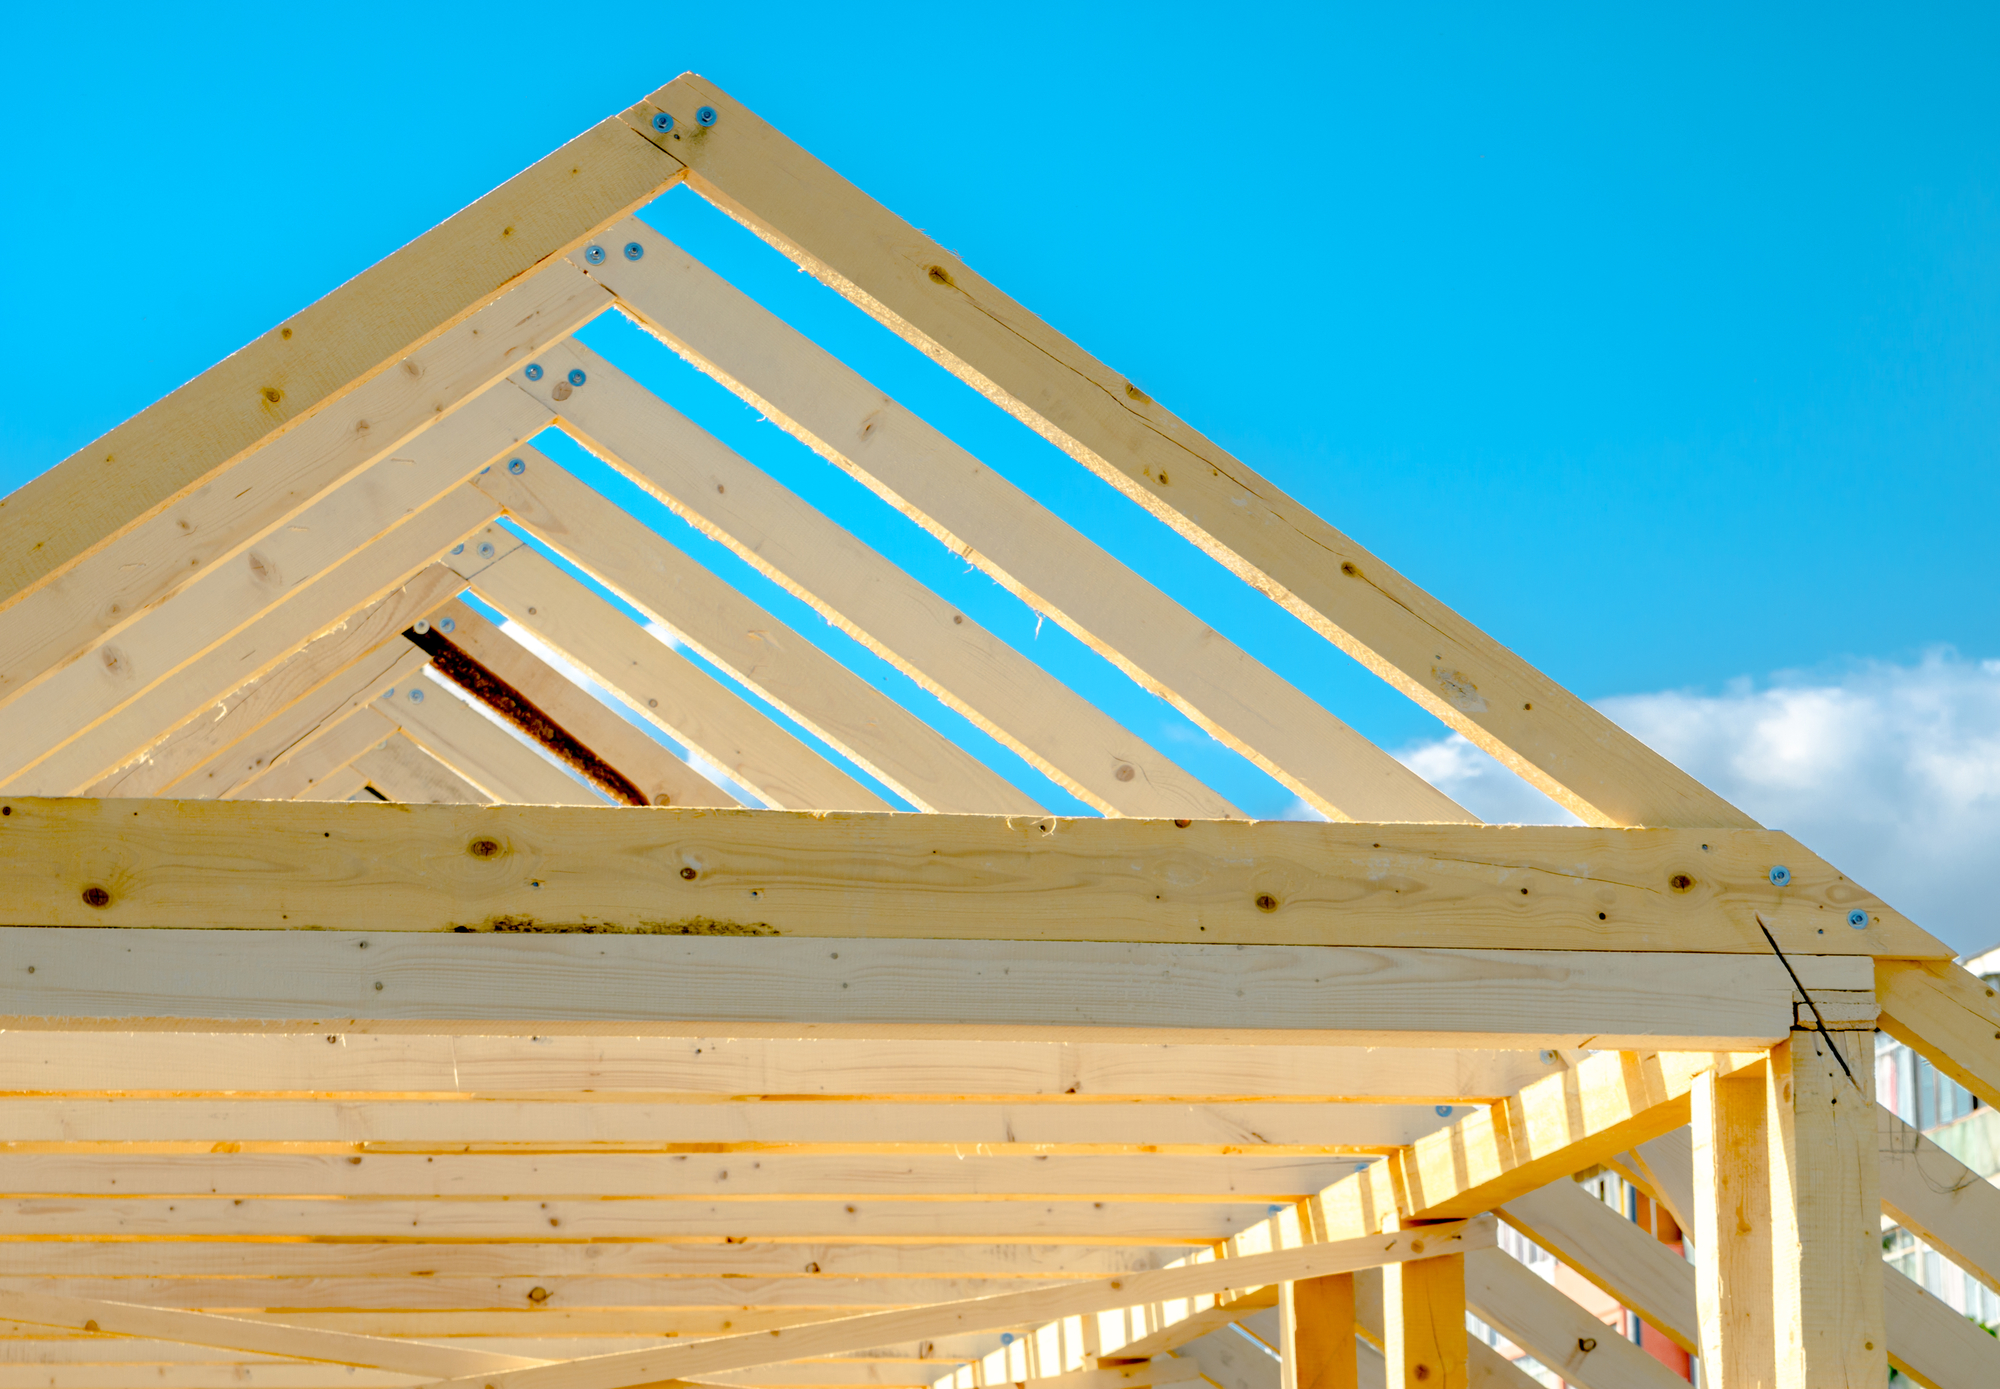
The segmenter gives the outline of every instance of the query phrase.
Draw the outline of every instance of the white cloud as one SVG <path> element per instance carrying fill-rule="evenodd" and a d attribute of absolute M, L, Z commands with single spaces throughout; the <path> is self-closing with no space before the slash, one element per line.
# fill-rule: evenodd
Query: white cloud
<path fill-rule="evenodd" d="M 1962 952 L 2000 942 L 2000 665 L 1938 650 L 1911 666 L 1869 661 L 1830 681 L 1783 673 L 1758 687 L 1743 679 L 1714 695 L 1680 691 L 1614 697 L 1598 702 L 1602 711 L 1764 824 L 1785 830 Z M 1483 818 L 1496 822 L 1573 823 L 1573 818 L 1456 735 L 1403 750 L 1400 759 Z"/>

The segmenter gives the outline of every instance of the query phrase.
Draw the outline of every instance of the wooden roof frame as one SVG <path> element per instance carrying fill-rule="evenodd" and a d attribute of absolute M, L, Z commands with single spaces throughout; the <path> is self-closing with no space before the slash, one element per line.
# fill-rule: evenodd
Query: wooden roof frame
<path fill-rule="evenodd" d="M 1223 1389 L 1526 1383 L 1461 1325 L 1467 1308 L 1585 1389 L 1657 1381 L 1663 1370 L 1494 1248 L 1497 1214 L 1693 1354 L 1713 1384 L 1879 1383 L 1888 1364 L 1941 1389 L 2000 1380 L 2000 1350 L 1879 1260 L 1883 1213 L 2000 1288 L 2000 1196 L 1871 1103 L 1877 1026 L 2000 1105 L 2000 1003 L 1939 941 L 1792 839 L 1758 825 L 1233 458 L 715 87 L 690 73 L 598 126 L 0 502 L 0 893 L 9 1206 L 0 1216 L 0 1314 L 42 1383 L 478 1384 L 490 1389 L 615 1389 L 666 1382 L 1107 1388 L 1206 1379 Z M 1584 828 L 1485 825 L 631 214 L 682 181 L 1584 820 Z M 1259 824 L 570 338 L 617 309 L 1334 820 Z M 1105 816 L 1061 819 L 646 530 L 528 443 L 555 425 Z M 569 559 L 924 813 L 907 816 L 718 681 L 654 643 L 543 552 Z M 1693 1266 L 1563 1179 L 1611 1166 L 1695 1233 Z M 594 677 L 767 810 L 638 733 L 556 673 L 551 655 Z M 586 1256 L 631 1266 L 603 1305 L 548 1311 Z M 518 1311 L 459 1306 L 451 1279 L 540 1279 Z M 288 1303 L 347 1260 L 386 1304 Z M 422 674 L 443 650 L 487 718 Z M 522 647 L 458 598 L 470 591 L 540 646 Z M 1236 1324 L 1270 1343 L 1270 1363 L 1231 1351 Z M 720 1271 L 762 1280 L 756 1296 L 704 1288 Z"/>

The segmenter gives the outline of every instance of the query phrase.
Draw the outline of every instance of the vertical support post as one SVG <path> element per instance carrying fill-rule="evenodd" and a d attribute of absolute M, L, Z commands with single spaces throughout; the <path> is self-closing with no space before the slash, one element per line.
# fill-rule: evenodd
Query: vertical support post
<path fill-rule="evenodd" d="M 1466 1318 L 1464 1254 L 1457 1254 L 1388 1265 L 1383 1268 L 1387 1389 L 1466 1389 L 1469 1377 Z"/>
<path fill-rule="evenodd" d="M 1718 1078 L 1712 1071 L 1697 1078 L 1691 1098 L 1697 1288 L 1702 1372 L 1705 1389 L 1775 1389 L 1773 1247 L 1766 1077 L 1759 1075 Z"/>
<path fill-rule="evenodd" d="M 1778 1389 L 1833 1389 L 1837 1386 L 1881 1386 L 1887 1380 L 1883 1303 L 1878 1158 L 1873 1094 L 1874 1052 L 1872 1031 L 1838 1031 L 1831 1034 L 1852 1073 L 1851 1081 L 1825 1039 L 1815 1031 L 1793 1030 L 1789 1040 L 1772 1051 L 1766 1086 L 1774 1236 L 1775 1348 Z"/>
<path fill-rule="evenodd" d="M 1343 1274 L 1280 1284 L 1281 1364 L 1281 1389 L 1358 1389 L 1358 1364 L 1356 1338 L 1356 1288 L 1353 1274 Z"/>

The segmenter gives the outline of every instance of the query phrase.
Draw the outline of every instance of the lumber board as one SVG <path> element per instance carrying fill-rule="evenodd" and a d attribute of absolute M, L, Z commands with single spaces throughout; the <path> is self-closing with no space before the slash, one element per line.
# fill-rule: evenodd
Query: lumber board
<path fill-rule="evenodd" d="M 1929 1389 L 1970 1389 L 1974 1386 L 2000 1383 L 2000 1342 L 1973 1320 L 1957 1312 L 1901 1272 L 1885 1265 L 1882 1271 L 1884 1312 L 1889 1331 L 1889 1361 L 1895 1368 Z"/>
<path fill-rule="evenodd" d="M 447 680 L 418 675 L 389 686 L 378 695 L 373 706 L 385 717 L 393 718 L 410 738 L 445 763 L 462 770 L 490 800 L 534 804 L 603 805 L 607 800 L 474 708 L 467 697 Z"/>
<path fill-rule="evenodd" d="M 1506 1254 L 1496 1249 L 1469 1252 L 1465 1260 L 1465 1305 L 1570 1384 L 1582 1389 L 1669 1389 L 1686 1383 L 1653 1357 Z"/>
<path fill-rule="evenodd" d="M 605 309 L 610 299 L 565 262 L 556 262 L 385 372 L 378 374 L 334 407 L 312 416 L 79 563 L 72 571 L 0 611 L 0 704 L 118 633 L 207 573 L 282 535 L 284 526 L 332 492 L 410 444 L 413 438 L 489 388 L 506 370 Z"/>
<path fill-rule="evenodd" d="M 412 581 L 359 613 L 346 624 L 308 643 L 260 678 L 249 682 L 217 702 L 213 716 L 189 723 L 149 750 L 142 759 L 99 780 L 84 792 L 94 796 L 157 796 L 179 787 L 179 795 L 218 795 L 245 773 L 253 774 L 269 764 L 272 746 L 282 750 L 310 729 L 343 715 L 356 691 L 375 683 L 392 684 L 401 677 L 410 650 L 399 634 L 456 591 L 456 575 L 435 564 L 420 572 Z M 238 746 L 260 733 L 255 749 Z"/>
<path fill-rule="evenodd" d="M 1355 1274 L 1344 1274 L 1322 1279 L 1296 1280 L 1280 1285 L 1282 1389 L 1357 1389 L 1358 1366 L 1355 1309 Z"/>
<path fill-rule="evenodd" d="M 1980 1097 L 1988 1105 L 2000 1107 L 2000 988 L 1975 976 L 1953 962 L 1934 958 L 1921 963 L 1884 959 L 1876 968 L 1876 989 L 1881 1008 L 1880 1028 L 1921 1053 L 1945 1074 Z"/>
<path fill-rule="evenodd" d="M 1701 1361 L 1709 1381 L 1720 1389 L 1745 1389 L 1774 1383 L 1777 1375 L 1776 1270 L 1778 1224 L 1772 1206 L 1778 1195 L 1771 1179 L 1769 1073 L 1724 1078 L 1711 1075 L 1699 1078 L 1691 1104 L 1691 1160 L 1685 1172 L 1678 1134 L 1655 1139 L 1646 1152 L 1658 1155 L 1658 1172 L 1650 1160 L 1646 1170 L 1658 1190 L 1671 1189 L 1668 1207 L 1689 1208 L 1695 1224 L 1683 1228 L 1692 1232 L 1701 1260 L 1695 1272 Z"/>
<path fill-rule="evenodd" d="M 1231 1325 L 1185 1343 L 1176 1354 L 1198 1367 L 1202 1376 L 1219 1389 L 1280 1389 L 1281 1362 Z"/>
<path fill-rule="evenodd" d="M 486 804 L 492 799 L 453 767 L 419 745 L 399 730 L 388 735 L 380 744 L 357 755 L 351 765 L 366 777 L 369 785 L 392 801 L 410 805 Z"/>
<path fill-rule="evenodd" d="M 1883 1209 L 1890 1217 L 1990 1287 L 2000 1290 L 2000 1190 L 1887 1108 L 1877 1106 L 1879 1169 Z"/>
<path fill-rule="evenodd" d="M 479 597 L 723 773 L 773 805 L 796 809 L 887 810 L 886 802 L 665 643 L 651 637 L 602 598 L 525 544 L 468 578 Z"/>
<path fill-rule="evenodd" d="M 518 453 L 525 471 L 492 470 L 475 484 L 528 532 L 615 592 L 682 642 L 823 739 L 923 811 L 1039 815 L 1043 808 L 992 769 L 658 535 L 535 450 Z"/>
<path fill-rule="evenodd" d="M 191 1031 L 76 1030 L 67 1019 L 9 1018 L 0 1035 L 0 1069 L 14 1093 L 38 1095 L 341 1097 L 575 1099 L 579 1090 L 623 1102 L 684 1097 L 966 1101 L 983 1098 L 1055 1105 L 1148 1100 L 1192 1104 L 1267 1099 L 1457 1104 L 1507 1095 L 1550 1074 L 1550 1065 L 1534 1052 L 1328 1046 L 938 1039 L 913 1048 L 907 1040 L 792 1036 L 634 1035 L 633 1027 L 574 1035 L 539 1025 L 533 1037 L 478 1022 L 445 1034 L 427 1024 L 421 1033 L 373 1032 L 344 1014 L 328 1024 L 287 1031 L 252 1023 L 236 1033 L 208 1024 Z M 18 950 L 19 935 L 0 930 L 0 977 L 24 973 L 44 952 Z"/>
<path fill-rule="evenodd" d="M 357 799 L 364 795 L 373 796 L 367 790 L 367 778 L 353 768 L 350 762 L 337 767 L 322 780 L 297 792 L 293 799 L 304 801 L 319 801 L 330 802 Z"/>
<path fill-rule="evenodd" d="M 1383 1268 L 1384 1308 L 1384 1356 L 1388 1383 L 1399 1388 L 1452 1389 L 1467 1384 L 1469 1376 L 1466 1318 L 1468 1284 L 1465 1255 L 1404 1263 Z"/>
<path fill-rule="evenodd" d="M 344 1100 L 338 1104 L 273 1099 L 0 1098 L 7 1152 L 124 1152 L 141 1143 L 147 1151 L 210 1151 L 219 1142 L 239 1149 L 330 1152 L 534 1151 L 583 1145 L 625 1151 L 728 1151 L 782 1144 L 790 1152 L 1040 1153 L 1152 1152 L 1220 1155 L 1230 1153 L 1381 1155 L 1439 1126 L 1434 1105 L 1253 1102 L 1202 1105 L 1068 1102 L 1058 1106 L 981 1102 L 845 1104 L 780 1100 L 630 1104 L 593 1100 Z"/>
<path fill-rule="evenodd" d="M 22 773 L 264 615 L 327 580 L 358 549 L 437 503 L 497 454 L 542 428 L 546 417 L 517 395 L 495 392 L 472 408 L 456 413 L 302 511 L 229 564 L 215 566 L 105 642 L 24 691 L 7 705 L 8 718 L 23 735 L 0 751 L 0 784 L 18 781 Z"/>
<path fill-rule="evenodd" d="M 645 245 L 647 255 L 588 268 L 633 317 L 780 427 L 851 474 L 1040 613 L 1045 613 L 1147 690 L 1331 817 L 1362 820 L 1474 821 L 1475 817 L 963 448 L 634 218 L 616 233 Z M 523 382 L 538 399 L 548 398 L 543 384 Z"/>
<path fill-rule="evenodd" d="M 1750 826 L 1753 821 L 1170 413 L 1131 381 L 1085 353 L 914 227 L 871 199 L 711 83 L 689 73 L 636 106 L 624 117 L 643 135 L 656 108 L 685 123 L 704 104 L 718 113 L 702 139 L 675 144 L 692 188 L 1130 497 L 1417 702 L 1594 825 Z"/>
<path fill-rule="evenodd" d="M 38 789 L 73 795 L 108 772 L 143 755 L 186 724 L 202 716 L 233 688 L 270 670 L 311 641 L 346 623 L 354 614 L 408 582 L 492 517 L 491 503 L 470 488 L 458 488 L 353 553 L 323 575 L 172 674 L 5 787 L 6 792 Z M 170 605 L 155 612 L 155 619 L 167 617 Z"/>
<path fill-rule="evenodd" d="M 553 350 L 552 362 L 575 361 L 589 385 L 559 402 L 563 429 L 698 530 L 742 559 L 1100 813 L 1171 818 L 1241 818 L 1229 802 L 934 591 L 579 343 Z"/>
<path fill-rule="evenodd" d="M 359 807 L 10 797 L 0 828 L 0 899 L 18 924 L 272 927 L 279 900 L 309 912 L 316 924 L 430 930 L 502 919 L 615 927 L 700 919 L 786 935 L 885 935 L 1508 949 L 1531 937 L 1541 949 L 1660 951 L 1768 955 L 1759 914 L 1791 955 L 1864 955 L 1879 943 L 1910 950 L 1945 949 L 1784 835 L 1771 832 L 1604 831 L 1585 828 L 923 816 L 631 807 L 434 808 L 387 817 Z M 1768 906 L 1767 864 L 1794 864 L 1785 903 Z M 1857 901 L 1872 912 L 1867 931 L 1848 930 L 1844 910 Z M 84 889 L 115 879 L 120 889 L 102 906 L 84 901 Z"/>
<path fill-rule="evenodd" d="M 1446 952 L 1385 948 L 1240 947 L 1065 941 L 929 940 L 919 952 L 901 940 L 811 937 L 395 932 L 357 934 L 270 932 L 248 938 L 199 930 L 75 934 L 56 928 L 16 928 L 5 953 L 33 955 L 37 971 L 0 977 L 0 1015 L 310 1019 L 424 1018 L 683 1022 L 722 1030 L 744 1024 L 901 1030 L 897 1035 L 1066 1037 L 1087 1026 L 1105 1040 L 1340 1041 L 1347 1045 L 1656 1047 L 1670 1042 L 1705 1051 L 1765 1046 L 1789 1034 L 1791 984 L 1778 961 L 1731 955 L 1637 955 L 1594 952 Z M 1868 969 L 1865 959 L 1803 956 L 1797 968 L 1820 979 Z M 373 777 L 373 753 L 363 753 L 356 768 Z"/>
<path fill-rule="evenodd" d="M 83 1364 L 57 1367 L 0 1365 L 0 1389 L 127 1389 L 136 1381 L 152 1389 L 277 1389 L 401 1389 L 421 1382 L 419 1378 L 387 1371 L 327 1367 L 309 1364 L 224 1362 L 216 1364 L 124 1365 Z"/>
<path fill-rule="evenodd" d="M 706 806 L 737 806 L 737 797 L 699 773 L 661 744 L 462 602 L 453 601 L 440 609 L 439 618 L 452 624 L 447 634 L 454 643 L 520 692 L 645 792 L 653 805 Z"/>
<path fill-rule="evenodd" d="M 1259 1284 L 1283 1281 L 1285 1277 L 1316 1277 L 1409 1260 L 1448 1256 L 1464 1249 L 1490 1247 L 1494 1237 L 1490 1217 L 1398 1235 L 1380 1236 L 1269 1253 L 1234 1262 L 1214 1260 L 1085 1284 L 863 1316 L 792 1330 L 720 1337 L 698 1344 L 504 1372 L 485 1378 L 496 1389 L 607 1389 L 865 1347 L 911 1335 L 934 1335 L 1004 1328 L 1170 1299 L 1195 1297 L 1223 1291 L 1235 1272 L 1253 1275 Z"/>
<path fill-rule="evenodd" d="M 9 1289 L 0 1291 L 0 1313 L 14 1320 L 80 1330 L 103 1331 L 256 1352 L 313 1358 L 337 1363 L 391 1369 L 409 1374 L 448 1376 L 502 1371 L 534 1364 L 515 1357 L 453 1347 L 414 1344 L 303 1327 L 266 1324 L 202 1313 Z"/>
<path fill-rule="evenodd" d="M 1645 1230 L 1565 1178 L 1507 1203 L 1497 1211 L 1501 1218 L 1692 1354 L 1701 1353 L 1695 1265 Z"/>
<path fill-rule="evenodd" d="M 56 466 L 0 502 L 0 595 L 13 602 L 192 489 L 253 448 L 322 410 L 480 309 L 525 276 L 657 196 L 682 177 L 681 163 L 634 135 L 623 119 L 610 117 Z"/>
<path fill-rule="evenodd" d="M 327 783 L 340 772 L 352 770 L 353 761 L 377 746 L 396 731 L 396 725 L 371 707 L 375 688 L 363 692 L 369 697 L 341 718 L 307 730 L 307 736 L 284 750 L 284 755 L 261 774 L 243 784 L 234 794 L 261 801 L 307 798 L 308 792 Z M 332 799 L 338 800 L 365 784 L 366 777 L 356 770 L 352 775 L 360 780 Z M 341 778 L 342 785 L 353 778 Z M 312 799 L 326 800 L 326 794 Z"/>

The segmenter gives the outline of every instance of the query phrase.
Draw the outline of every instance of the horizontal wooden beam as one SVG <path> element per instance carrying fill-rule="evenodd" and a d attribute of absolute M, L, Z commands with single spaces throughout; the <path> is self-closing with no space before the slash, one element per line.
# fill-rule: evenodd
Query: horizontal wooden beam
<path fill-rule="evenodd" d="M 365 949 L 347 932 L 90 931 L 15 927 L 0 937 L 0 956 L 32 956 L 33 972 L 0 973 L 0 1015 L 119 1018 L 450 1019 L 681 1022 L 718 1029 L 739 1024 L 989 1036 L 1069 1035 L 1075 1027 L 1099 1028 L 1105 1041 L 1317 1041 L 1328 1031 L 1348 1045 L 1733 1049 L 1774 1044 L 1792 1029 L 1794 986 L 1777 959 L 1757 956 L 1101 943 L 1074 941 L 885 940 L 841 938 L 368 933 Z M 1810 990 L 1866 987 L 1871 962 L 1848 956 L 1800 956 L 1794 963 Z M 479 718 L 435 686 L 411 729 L 428 747 L 440 708 Z M 481 719 L 471 731 L 507 737 Z"/>
<path fill-rule="evenodd" d="M 1921 964 L 1886 960 L 1877 965 L 1876 986 L 1882 1011 L 1880 1028 L 1924 1055 L 1933 1065 L 1992 1106 L 2000 1106 L 2000 986 L 1986 982 L 1948 960 L 1931 959 Z"/>
<path fill-rule="evenodd" d="M 0 900 L 12 922 L 35 925 L 270 928 L 312 926 L 376 930 L 594 929 L 830 936 L 975 937 L 1512 949 L 1530 938 L 1542 949 L 1769 953 L 1760 917 L 1790 954 L 1947 956 L 1947 948 L 1787 836 L 1769 831 L 1607 830 L 1557 827 L 1148 821 L 581 807 L 410 808 L 14 798 L 0 820 Z"/>
<path fill-rule="evenodd" d="M 483 1389 L 613 1389 L 866 1347 L 912 1335 L 961 1334 L 1091 1314 L 1133 1304 L 1209 1295 L 1224 1290 L 1235 1276 L 1253 1277 L 1258 1285 L 1300 1277 L 1313 1277 L 1492 1246 L 1495 1235 L 1490 1217 L 1414 1231 L 1274 1252 L 1237 1261 L 1213 1260 L 1093 1283 L 850 1318 L 789 1331 L 720 1337 L 698 1344 L 576 1361 L 477 1378 Z"/>

